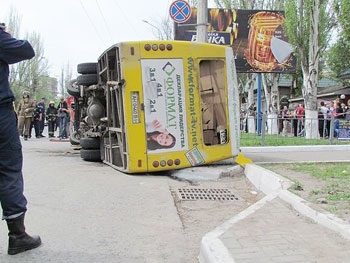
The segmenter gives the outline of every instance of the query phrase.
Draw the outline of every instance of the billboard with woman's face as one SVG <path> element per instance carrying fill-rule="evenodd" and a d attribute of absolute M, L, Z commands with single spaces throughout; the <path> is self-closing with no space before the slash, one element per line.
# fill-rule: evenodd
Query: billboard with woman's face
<path fill-rule="evenodd" d="M 186 112 L 184 103 L 185 99 L 185 92 L 183 68 L 183 63 L 182 59 L 145 59 L 141 61 L 144 99 L 144 106 L 146 129 L 147 151 L 153 153 L 179 151 L 184 150 L 188 150 L 188 142 L 186 122 Z"/>
<path fill-rule="evenodd" d="M 268 72 L 295 73 L 296 69 L 296 61 L 293 54 L 294 48 L 289 42 L 285 32 L 284 25 L 285 19 L 283 11 L 238 10 L 230 9 L 208 9 L 208 42 L 213 44 L 226 45 L 232 46 L 235 55 L 237 72 Z M 192 14 L 190 19 L 184 23 L 180 24 L 175 23 L 175 39 L 179 40 L 196 41 L 197 10 L 192 8 Z"/>

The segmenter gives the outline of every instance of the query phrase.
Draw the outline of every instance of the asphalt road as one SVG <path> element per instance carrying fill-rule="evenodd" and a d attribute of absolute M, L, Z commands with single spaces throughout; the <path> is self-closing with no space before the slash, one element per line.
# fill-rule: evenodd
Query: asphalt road
<path fill-rule="evenodd" d="M 0 229 L 0 262 L 27 262 L 130 262 L 135 263 L 156 262 L 198 262 L 199 249 L 202 236 L 226 220 L 258 200 L 261 196 L 241 173 L 213 181 L 181 181 L 165 175 L 129 175 L 121 173 L 102 163 L 85 162 L 80 158 L 79 151 L 72 149 L 68 142 L 50 142 L 47 138 L 33 139 L 23 142 L 25 193 L 28 200 L 28 211 L 26 215 L 26 225 L 28 234 L 39 234 L 44 242 L 40 248 L 13 256 L 7 256 L 7 229 L 4 221 Z M 178 189 L 191 187 L 220 188 L 231 189 L 239 199 L 233 202 L 183 201 L 176 194 Z"/>
<path fill-rule="evenodd" d="M 79 151 L 72 150 L 68 142 L 50 142 L 46 139 L 32 139 L 23 143 L 24 161 L 25 193 L 29 202 L 26 222 L 28 234 L 40 234 L 43 244 L 39 249 L 13 256 L 5 256 L 1 262 L 167 262 L 183 262 L 186 257 L 183 231 L 172 197 L 169 193 L 169 177 L 137 176 L 130 176 L 122 174 L 100 163 L 90 163 L 82 161 L 79 155 Z M 5 228 L 1 227 L 0 254 L 6 253 L 7 245 Z"/>

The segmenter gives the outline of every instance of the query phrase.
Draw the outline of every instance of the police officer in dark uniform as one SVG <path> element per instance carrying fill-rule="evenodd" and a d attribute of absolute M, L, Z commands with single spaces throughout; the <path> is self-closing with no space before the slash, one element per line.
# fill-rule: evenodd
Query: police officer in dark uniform
<path fill-rule="evenodd" d="M 17 123 L 16 116 L 13 105 L 15 100 L 13 92 L 10 88 L 8 79 L 9 75 L 9 64 L 17 63 L 24 60 L 33 58 L 36 54 L 28 41 L 14 39 L 6 30 L 5 23 L 0 23 L 0 168 L 0 198 L 3 214 L 2 218 L 6 220 L 9 232 L 8 254 L 12 255 L 26 251 L 40 246 L 41 240 L 39 236 L 31 236 L 26 233 L 24 223 L 27 201 L 23 193 L 23 185 L 22 166 L 23 160 L 21 144 L 17 129 Z"/>
<path fill-rule="evenodd" d="M 41 138 L 46 137 L 42 135 L 42 124 L 43 116 L 45 112 L 45 110 L 42 104 L 37 103 L 35 108 L 33 112 L 33 124 L 35 132 L 36 139 L 37 138 Z"/>
<path fill-rule="evenodd" d="M 58 111 L 55 105 L 54 101 L 50 101 L 49 103 L 49 107 L 47 108 L 46 115 L 47 120 L 48 124 L 48 132 L 49 138 L 51 138 L 55 137 L 54 134 L 56 122 L 57 117 L 58 113 Z"/>
<path fill-rule="evenodd" d="M 45 126 L 45 121 L 46 115 L 45 108 L 46 110 L 45 103 L 45 97 L 42 97 L 40 101 L 37 105 L 37 106 L 41 108 L 41 110 L 42 114 L 39 126 L 39 136 L 42 137 L 46 137 L 43 134 L 43 133 Z"/>

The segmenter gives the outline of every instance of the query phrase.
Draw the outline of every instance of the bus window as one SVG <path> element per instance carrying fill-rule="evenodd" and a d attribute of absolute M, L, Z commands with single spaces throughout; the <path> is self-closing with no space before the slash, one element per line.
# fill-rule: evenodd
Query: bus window
<path fill-rule="evenodd" d="M 201 102 L 202 124 L 203 140 L 205 145 L 211 145 L 224 144 L 228 142 L 227 133 L 227 122 L 226 113 L 227 103 L 225 89 L 225 82 L 224 62 L 221 60 L 202 60 L 199 67 L 200 79 L 200 94 Z"/>

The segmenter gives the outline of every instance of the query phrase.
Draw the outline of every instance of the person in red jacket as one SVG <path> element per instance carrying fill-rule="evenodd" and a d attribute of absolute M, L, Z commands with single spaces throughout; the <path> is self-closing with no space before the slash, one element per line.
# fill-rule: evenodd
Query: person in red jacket
<path fill-rule="evenodd" d="M 35 53 L 30 43 L 25 40 L 18 40 L 14 38 L 7 32 L 4 24 L 0 22 L 0 198 L 3 214 L 2 218 L 6 220 L 9 232 L 8 254 L 12 255 L 20 253 L 40 246 L 41 240 L 39 236 L 31 236 L 26 233 L 24 223 L 24 216 L 27 210 L 27 201 L 23 193 L 23 182 L 22 167 L 23 159 L 21 142 L 17 130 L 17 121 L 16 114 L 14 110 L 14 95 L 10 87 L 8 79 L 9 75 L 9 64 L 13 64 L 25 60 L 33 58 Z"/>
<path fill-rule="evenodd" d="M 304 121 L 305 113 L 304 106 L 303 104 L 299 104 L 298 108 L 297 109 L 296 115 L 298 120 L 298 126 L 297 124 L 298 130 L 298 136 L 303 136 L 304 132 Z"/>

